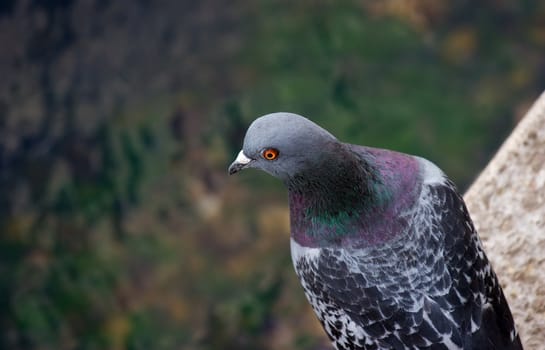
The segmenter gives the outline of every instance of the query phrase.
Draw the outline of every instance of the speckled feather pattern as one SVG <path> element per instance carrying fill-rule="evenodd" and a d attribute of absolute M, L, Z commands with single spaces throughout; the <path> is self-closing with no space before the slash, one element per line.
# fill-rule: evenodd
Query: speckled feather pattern
<path fill-rule="evenodd" d="M 292 236 L 292 256 L 294 265 L 306 295 L 336 349 L 522 349 L 508 307 L 497 279 L 486 257 L 462 199 L 455 187 L 432 163 L 420 158 L 408 156 L 418 165 L 417 194 L 397 191 L 394 195 L 402 197 L 399 205 L 387 218 L 392 221 L 386 228 L 397 231 L 388 233 L 387 239 L 376 244 L 347 243 L 337 246 L 314 246 L 300 239 L 301 233 Z"/>

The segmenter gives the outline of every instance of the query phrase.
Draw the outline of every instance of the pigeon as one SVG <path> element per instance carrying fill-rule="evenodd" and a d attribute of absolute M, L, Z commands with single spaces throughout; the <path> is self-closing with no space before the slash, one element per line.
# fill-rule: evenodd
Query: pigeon
<path fill-rule="evenodd" d="M 228 170 L 230 175 L 247 168 L 260 169 L 280 179 L 288 189 L 291 237 L 290 241 L 293 264 L 306 296 L 336 350 L 352 349 L 523 349 L 502 289 L 486 255 L 463 200 L 452 181 L 433 163 L 423 158 L 388 150 L 343 143 L 330 133 L 305 117 L 284 112 L 268 114 L 257 119 L 248 127 L 242 149 Z"/>

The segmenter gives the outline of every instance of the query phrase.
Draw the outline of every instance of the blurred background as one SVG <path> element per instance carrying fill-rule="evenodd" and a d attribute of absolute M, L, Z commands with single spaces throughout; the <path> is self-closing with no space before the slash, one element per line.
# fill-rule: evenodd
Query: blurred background
<path fill-rule="evenodd" d="M 537 0 L 507 1 L 388 0 L 380 1 L 258 1 L 0 0 L 0 349 L 330 349 L 290 265 L 287 194 L 278 180 L 252 170 L 230 178 L 225 171 L 240 148 L 246 127 L 258 116 L 275 111 L 291 111 L 310 117 L 344 141 L 418 154 L 436 162 L 465 190 L 545 86 L 545 2 Z"/>

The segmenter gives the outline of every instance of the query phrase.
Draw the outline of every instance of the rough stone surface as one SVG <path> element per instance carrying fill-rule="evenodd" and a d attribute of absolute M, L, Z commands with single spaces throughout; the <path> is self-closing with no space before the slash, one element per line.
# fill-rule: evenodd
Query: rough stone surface
<path fill-rule="evenodd" d="M 504 289 L 524 344 L 526 349 L 545 349 L 545 94 L 544 92 L 519 124 L 486 168 L 467 192 L 465 197 L 469 210 Z"/>

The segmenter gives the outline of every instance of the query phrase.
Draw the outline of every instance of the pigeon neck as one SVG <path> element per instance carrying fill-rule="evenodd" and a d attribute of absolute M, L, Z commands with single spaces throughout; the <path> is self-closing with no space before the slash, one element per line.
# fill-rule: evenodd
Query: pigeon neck
<path fill-rule="evenodd" d="M 312 240 L 314 245 L 318 242 L 326 243 L 340 241 L 357 232 L 351 228 L 355 221 L 359 222 L 363 219 L 370 218 L 378 211 L 385 207 L 390 200 L 391 194 L 387 189 L 379 172 L 374 165 L 371 154 L 357 154 L 343 144 L 338 144 L 329 152 L 325 152 L 313 168 L 290 179 L 288 183 L 292 232 L 297 240 Z"/>

